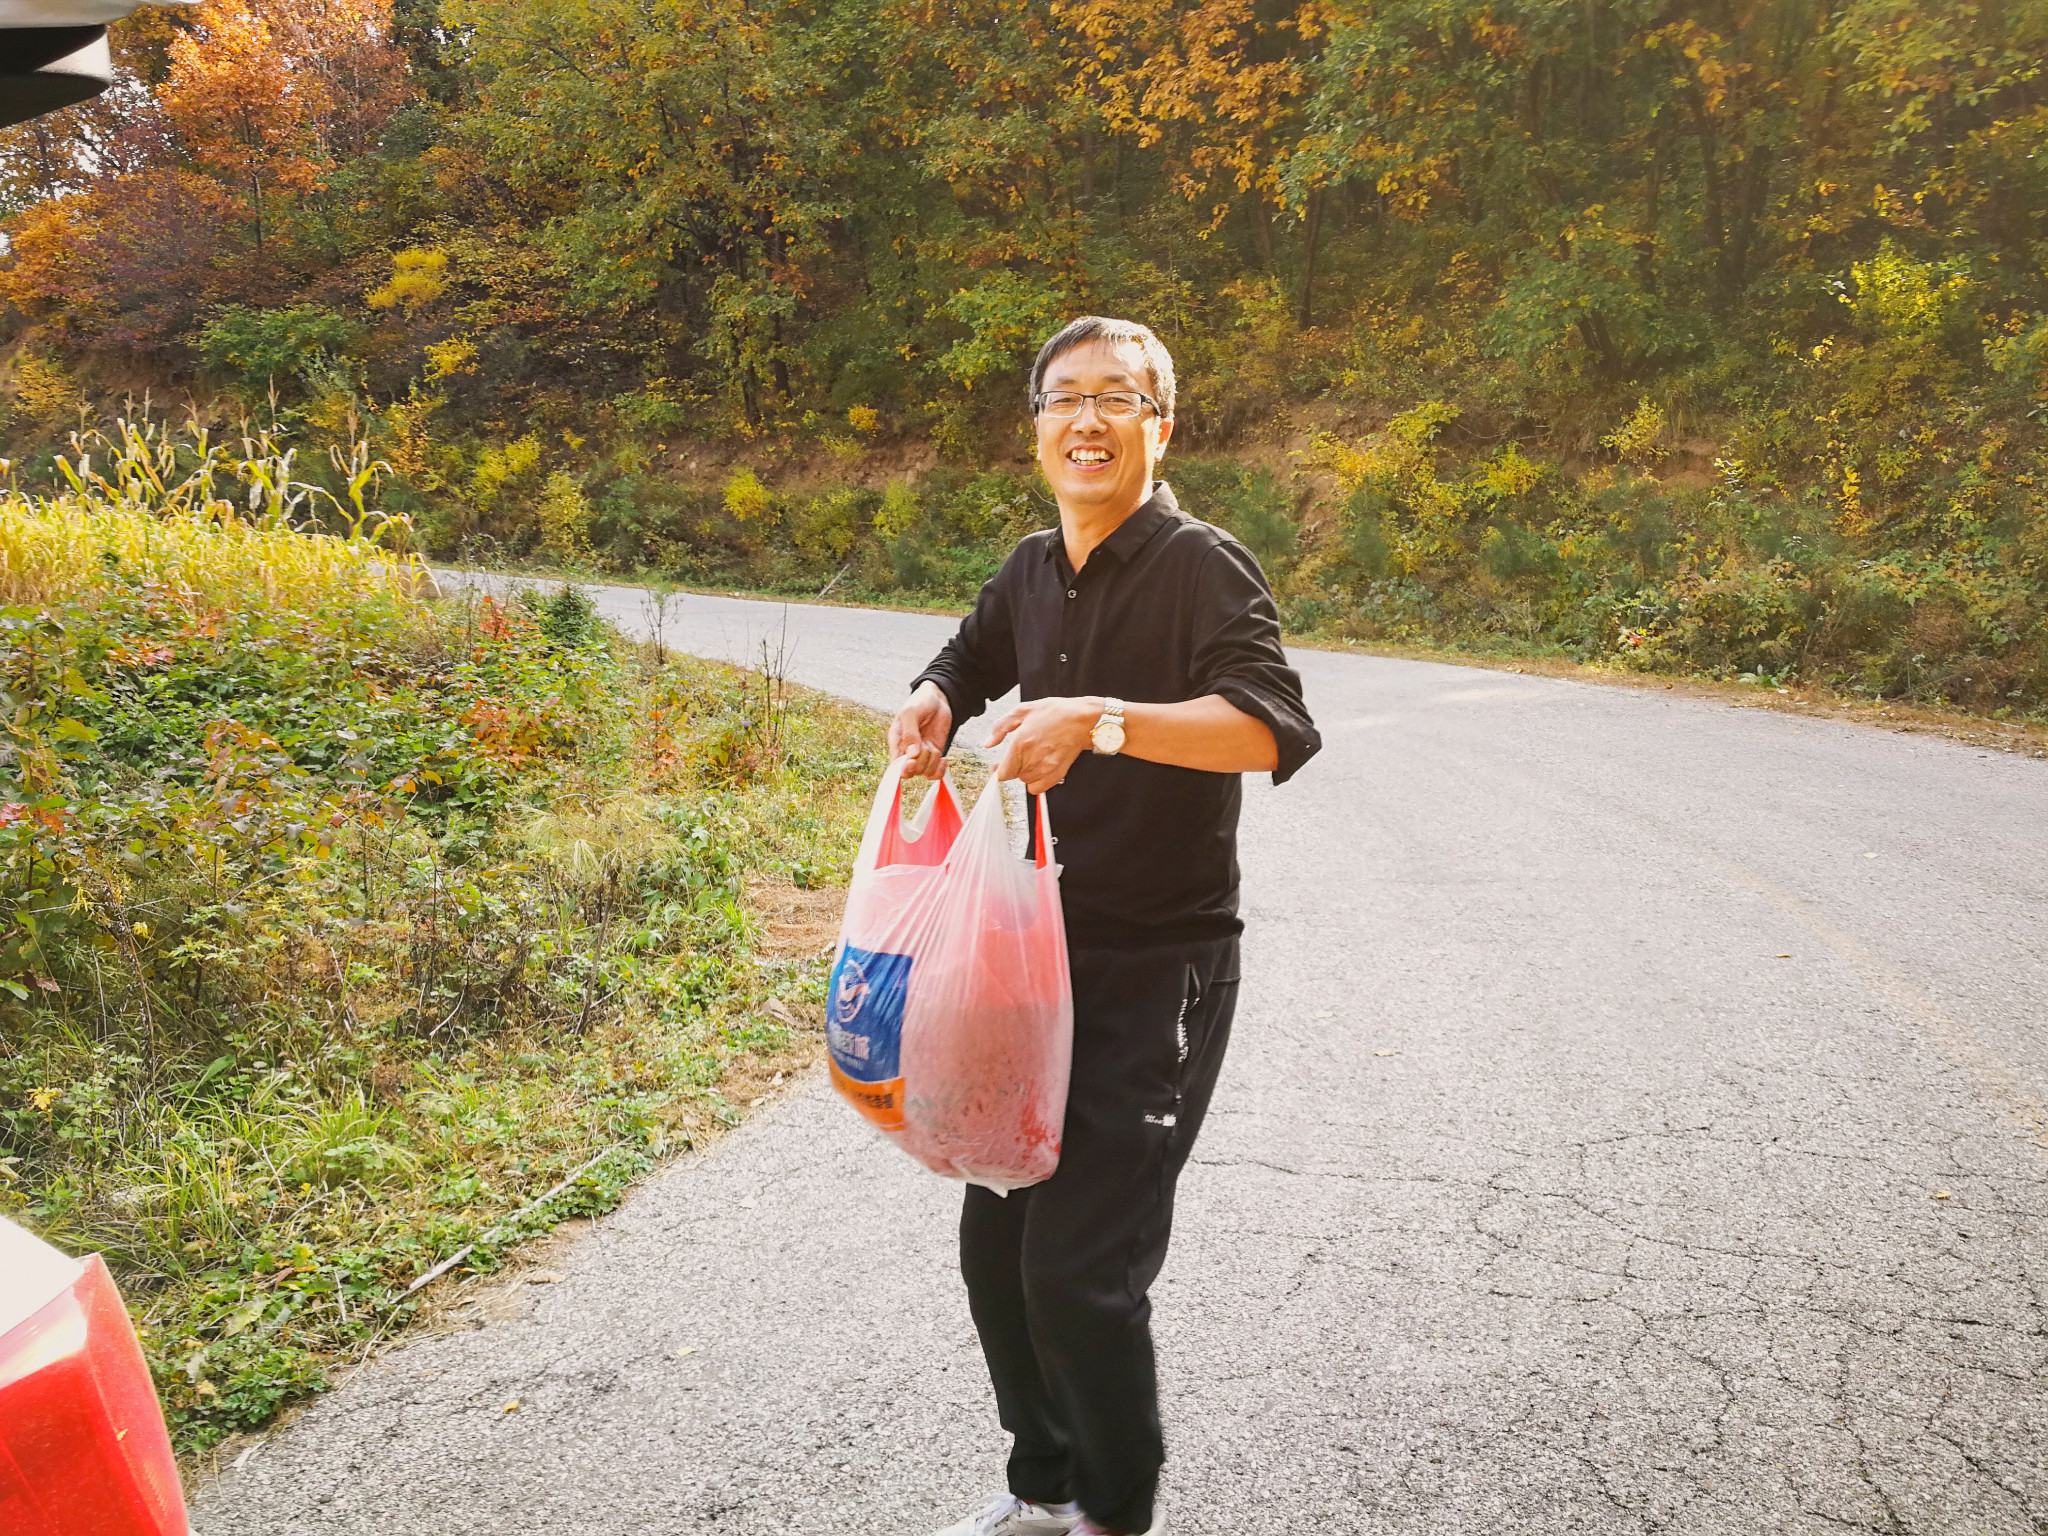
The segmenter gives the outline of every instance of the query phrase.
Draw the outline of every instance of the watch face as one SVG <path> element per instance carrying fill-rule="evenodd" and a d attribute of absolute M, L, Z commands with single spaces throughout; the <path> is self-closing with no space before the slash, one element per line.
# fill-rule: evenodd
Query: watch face
<path fill-rule="evenodd" d="M 1119 752 L 1124 745 L 1125 733 L 1122 725 L 1113 721 L 1101 721 L 1092 731 L 1092 743 L 1096 752 L 1107 755 Z"/>

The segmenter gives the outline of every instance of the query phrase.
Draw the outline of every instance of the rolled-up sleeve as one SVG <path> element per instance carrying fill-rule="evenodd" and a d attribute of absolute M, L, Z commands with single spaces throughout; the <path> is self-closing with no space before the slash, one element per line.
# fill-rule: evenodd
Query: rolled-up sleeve
<path fill-rule="evenodd" d="M 1320 749 L 1321 741 L 1304 701 L 1299 673 L 1286 660 L 1275 601 L 1253 556 L 1236 541 L 1219 542 L 1204 558 L 1196 580 L 1191 669 L 1195 697 L 1215 694 L 1270 728 L 1278 751 L 1273 783 L 1284 783 Z"/>
<path fill-rule="evenodd" d="M 990 700 L 1001 697 L 1017 684 L 1017 662 L 1007 582 L 1016 554 L 981 589 L 974 606 L 956 632 L 911 685 L 913 690 L 929 679 L 946 695 L 952 714 L 952 733 L 956 735 L 962 724 L 983 712 Z"/>

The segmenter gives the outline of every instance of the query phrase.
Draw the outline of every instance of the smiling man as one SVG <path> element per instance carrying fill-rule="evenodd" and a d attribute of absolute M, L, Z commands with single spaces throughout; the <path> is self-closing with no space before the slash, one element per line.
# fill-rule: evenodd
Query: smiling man
<path fill-rule="evenodd" d="M 1239 984 L 1236 837 L 1243 772 L 1289 778 L 1321 745 L 1281 645 L 1276 606 L 1254 558 L 1225 532 L 1185 513 L 1155 472 L 1173 431 L 1173 361 L 1149 328 L 1092 316 L 1069 324 L 1042 347 L 1028 382 L 1040 465 L 1060 507 L 1060 526 L 1021 541 L 891 723 L 890 750 L 935 777 L 957 726 L 1017 685 L 1024 701 L 994 726 L 1000 774 L 1049 797 L 1073 975 L 1075 1052 L 1059 1168 L 1049 1181 L 1004 1197 L 970 1186 L 961 1219 L 962 1268 L 1003 1425 L 1012 1438 L 1007 1491 L 938 1536 L 1155 1536 L 1166 1528 L 1154 1504 L 1163 1454 L 1147 1293 L 1166 1256 L 1176 1181 L 1203 1121 L 1226 1047 Z"/>

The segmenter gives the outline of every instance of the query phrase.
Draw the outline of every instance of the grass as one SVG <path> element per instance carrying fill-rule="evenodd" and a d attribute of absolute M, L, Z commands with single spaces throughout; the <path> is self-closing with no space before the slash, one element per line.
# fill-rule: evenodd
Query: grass
<path fill-rule="evenodd" d="M 104 1251 L 132 1305 L 178 1447 L 188 1456 L 263 1422 L 412 1320 L 434 1292 L 408 1288 L 456 1254 L 454 1273 L 489 1270 L 534 1232 L 614 1203 L 638 1173 L 732 1125 L 775 1073 L 810 1057 L 831 909 L 882 754 L 871 717 L 757 673 L 653 654 L 604 629 L 572 586 L 519 603 L 420 598 L 417 571 L 346 506 L 309 507 L 271 443 L 238 457 L 212 443 L 129 439 L 62 497 L 0 499 L 0 680 L 12 707 L 0 738 L 0 1207 L 66 1248 Z M 303 531 L 321 511 L 345 534 Z"/>

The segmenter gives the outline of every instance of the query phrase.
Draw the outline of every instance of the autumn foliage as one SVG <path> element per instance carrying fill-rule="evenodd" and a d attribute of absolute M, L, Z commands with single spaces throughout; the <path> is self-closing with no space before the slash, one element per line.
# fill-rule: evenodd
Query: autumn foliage
<path fill-rule="evenodd" d="M 214 0 L 195 17 L 123 23 L 124 83 L 99 102 L 0 138 L 0 193 L 11 242 L 0 293 L 42 399 L 58 371 L 97 409 L 141 381 L 195 400 L 276 398 L 312 434 L 369 433 L 398 474 L 391 491 L 436 550 L 587 559 L 724 581 L 960 596 L 1016 521 L 1012 491 L 970 514 L 950 484 L 907 490 L 912 471 L 1016 460 L 1023 367 L 1044 335 L 1079 310 L 1137 315 L 1167 335 L 1181 372 L 1177 451 L 1233 458 L 1180 476 L 1234 488 L 1209 513 L 1258 527 L 1298 626 L 1354 636 L 1562 647 L 1585 656 L 1769 677 L 1819 672 L 1871 688 L 2034 708 L 2048 669 L 2048 11 L 1883 0 L 799 0 Z M 722 488 L 744 466 L 779 512 L 732 515 Z"/>
<path fill-rule="evenodd" d="M 411 93 L 407 60 L 391 43 L 391 0 L 214 0 L 187 31 L 152 18 L 136 22 L 125 60 L 149 79 L 131 75 L 95 104 L 14 130 L 5 152 L 4 182 L 20 212 L 10 235 L 16 259 L 0 276 L 0 293 L 26 317 L 48 322 L 70 338 L 163 356 L 187 339 L 210 305 L 231 293 L 260 296 L 281 290 L 265 245 L 344 160 L 373 150 L 386 121 Z"/>

